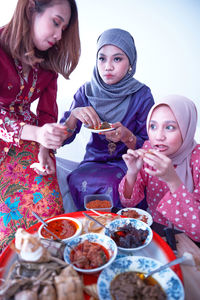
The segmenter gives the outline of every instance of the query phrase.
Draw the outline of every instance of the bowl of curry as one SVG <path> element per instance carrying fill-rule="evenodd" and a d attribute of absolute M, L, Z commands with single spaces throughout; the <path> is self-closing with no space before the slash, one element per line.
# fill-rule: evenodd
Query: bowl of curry
<path fill-rule="evenodd" d="M 48 220 L 46 222 L 48 225 L 48 229 L 65 242 L 67 242 L 76 237 L 80 235 L 82 231 L 82 223 L 78 220 L 74 218 L 68 217 L 63 217 L 55 217 Z M 41 225 L 38 230 L 39 238 L 55 239 L 50 233 L 45 230 L 44 225 Z"/>
<path fill-rule="evenodd" d="M 91 233 L 86 233 L 75 238 L 68 243 L 67 244 L 64 251 L 64 259 L 67 263 L 72 264 L 74 269 L 79 272 L 88 274 L 97 273 L 101 271 L 105 268 L 109 266 L 115 259 L 117 254 L 117 247 L 114 241 L 109 237 L 103 234 Z"/>

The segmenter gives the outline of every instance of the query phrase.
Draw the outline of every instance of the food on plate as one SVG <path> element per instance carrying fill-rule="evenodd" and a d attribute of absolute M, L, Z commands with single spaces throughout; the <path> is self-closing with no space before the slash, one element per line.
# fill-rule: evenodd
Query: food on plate
<path fill-rule="evenodd" d="M 76 271 L 73 267 L 62 260 L 58 258 L 57 252 L 54 258 L 41 243 L 36 236 L 30 234 L 22 229 L 18 229 L 16 234 L 15 243 L 15 249 L 20 256 L 11 266 L 9 270 L 6 278 L 2 280 L 3 282 L 0 287 L 0 298 L 8 300 L 18 299 L 20 300 L 24 299 L 43 300 L 60 300 L 64 299 L 73 300 L 80 300 L 84 299 L 83 294 L 83 284 L 81 279 Z M 42 251 L 38 251 L 38 249 L 45 250 L 46 259 L 43 255 L 41 256 Z M 30 254 L 34 254 L 34 260 L 29 260 L 29 261 L 22 259 L 33 258 Z M 37 261 L 35 258 L 38 252 L 39 253 Z"/>
<path fill-rule="evenodd" d="M 54 278 L 57 294 L 57 300 L 82 300 L 84 299 L 83 292 L 83 285 L 81 280 L 77 272 L 71 266 L 67 266 L 69 267 L 63 269 L 59 275 Z"/>
<path fill-rule="evenodd" d="M 20 255 L 21 259 L 32 262 L 48 262 L 50 258 L 50 256 L 48 252 L 44 247 L 38 237 L 34 236 L 23 229 L 22 228 L 18 228 L 15 235 L 15 248 L 16 252 Z"/>
<path fill-rule="evenodd" d="M 125 210 L 123 211 L 122 209 L 121 215 L 129 218 L 139 219 L 144 222 L 147 223 L 148 223 L 148 219 L 146 215 L 142 215 L 135 210 L 131 209 L 132 210 Z"/>
<path fill-rule="evenodd" d="M 49 284 L 50 285 L 46 285 L 39 294 L 39 300 L 57 300 L 56 289 L 53 287 L 55 286 L 53 286 Z M 24 299 L 20 299 L 18 300 L 22 300 Z M 26 300 L 25 298 L 24 300 Z"/>
<path fill-rule="evenodd" d="M 89 201 L 86 205 L 86 208 L 90 209 L 101 208 L 110 208 L 111 206 L 111 202 L 108 200 L 103 200 L 95 199 L 97 200 L 93 200 Z"/>
<path fill-rule="evenodd" d="M 111 128 L 111 125 L 107 122 L 106 121 L 102 122 L 99 126 L 95 127 L 89 127 L 87 128 L 98 130 L 103 129 L 107 129 Z"/>
<path fill-rule="evenodd" d="M 102 233 L 104 232 L 104 228 L 95 222 L 91 220 L 87 219 L 89 218 L 84 218 L 82 223 L 83 225 L 83 232 L 86 233 L 94 232 L 97 233 Z M 119 216 L 114 216 L 111 214 L 103 214 L 99 216 L 93 215 L 93 218 L 100 222 L 101 223 L 105 225 L 106 225 L 110 222 L 116 219 L 122 218 L 118 215 Z"/>
<path fill-rule="evenodd" d="M 107 263 L 109 259 L 109 255 L 107 250 L 101 245 L 97 243 L 91 242 L 87 240 L 84 241 L 84 242 L 74 247 L 70 254 L 70 261 L 77 267 L 83 269 L 92 269 L 97 268 Z"/>
<path fill-rule="evenodd" d="M 85 292 L 89 295 L 91 296 L 90 300 L 94 300 L 99 299 L 98 295 L 97 284 L 92 284 L 88 285 L 84 285 L 84 287 L 83 287 Z"/>
<path fill-rule="evenodd" d="M 145 241 L 149 233 L 147 229 L 145 230 L 141 229 L 137 229 L 130 223 L 125 225 L 121 227 L 117 227 L 119 228 L 111 234 L 111 237 L 119 247 L 126 248 L 135 248 L 141 246 Z"/>
<path fill-rule="evenodd" d="M 72 236 L 76 233 L 78 226 L 74 221 L 68 219 L 62 218 L 64 219 L 61 218 L 53 220 L 49 222 L 48 223 L 48 229 L 58 236 L 60 239 L 64 239 L 68 238 Z M 41 233 L 43 237 L 51 239 L 52 237 L 52 235 L 48 232 L 46 231 L 44 227 L 43 227 L 41 231 Z"/>
<path fill-rule="evenodd" d="M 119 274 L 111 281 L 110 288 L 110 292 L 113 300 L 124 300 L 133 299 L 150 300 L 148 299 L 157 300 L 157 299 L 162 300 L 167 299 L 165 292 L 163 290 L 157 281 L 151 277 L 147 282 L 147 280 L 143 280 L 139 277 L 137 273 L 135 272 L 129 271 L 131 272 L 126 272 Z"/>
<path fill-rule="evenodd" d="M 32 291 L 27 289 L 28 290 L 24 290 L 19 292 L 15 295 L 14 300 L 27 300 L 31 299 L 32 300 L 36 300 L 38 299 L 36 291 Z M 56 300 L 56 298 L 52 299 L 54 300 L 54 299 Z"/>
<path fill-rule="evenodd" d="M 108 122 L 104 121 L 105 122 L 102 122 L 99 129 L 106 129 L 111 128 L 111 126 Z"/>

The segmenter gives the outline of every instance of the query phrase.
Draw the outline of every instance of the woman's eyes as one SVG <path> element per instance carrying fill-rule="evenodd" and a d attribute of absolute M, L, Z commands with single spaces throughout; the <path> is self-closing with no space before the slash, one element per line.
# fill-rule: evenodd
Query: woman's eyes
<path fill-rule="evenodd" d="M 165 127 L 167 128 L 165 129 L 170 130 L 174 130 L 176 128 L 172 125 L 169 125 Z"/>
<path fill-rule="evenodd" d="M 156 128 L 156 125 L 154 124 L 150 124 L 150 127 L 152 130 Z"/>
<path fill-rule="evenodd" d="M 122 58 L 120 57 L 116 57 L 115 56 L 114 61 L 118 62 L 122 61 Z"/>
<path fill-rule="evenodd" d="M 54 25 L 57 27 L 60 25 L 56 20 L 53 20 Z"/>
<path fill-rule="evenodd" d="M 118 62 L 122 61 L 122 58 L 118 57 L 116 57 L 112 60 L 114 60 L 114 62 Z M 101 57 L 101 56 L 97 59 L 102 62 L 107 60 L 106 59 L 105 57 Z"/>
<path fill-rule="evenodd" d="M 171 131 L 176 129 L 176 127 L 172 125 L 168 125 L 164 128 L 167 130 Z M 157 129 L 156 125 L 154 124 L 150 124 L 150 128 L 153 130 Z"/>

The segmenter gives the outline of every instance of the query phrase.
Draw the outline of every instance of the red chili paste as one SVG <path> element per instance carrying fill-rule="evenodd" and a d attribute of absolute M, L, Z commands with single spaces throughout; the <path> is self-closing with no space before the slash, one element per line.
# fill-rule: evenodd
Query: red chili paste
<path fill-rule="evenodd" d="M 65 239 L 70 237 L 75 234 L 76 230 L 77 232 L 78 225 L 74 222 L 72 220 L 64 219 L 59 219 L 55 220 L 52 220 L 52 221 L 48 223 L 48 229 L 54 233 L 61 239 Z M 41 233 L 43 237 L 48 238 L 52 238 L 52 235 L 49 233 L 43 228 L 42 227 Z"/>
<path fill-rule="evenodd" d="M 110 208 L 111 206 L 111 204 L 109 200 L 100 200 L 96 199 L 98 200 L 93 200 L 87 203 L 86 207 L 90 209 L 91 207 L 92 209 L 99 208 Z"/>

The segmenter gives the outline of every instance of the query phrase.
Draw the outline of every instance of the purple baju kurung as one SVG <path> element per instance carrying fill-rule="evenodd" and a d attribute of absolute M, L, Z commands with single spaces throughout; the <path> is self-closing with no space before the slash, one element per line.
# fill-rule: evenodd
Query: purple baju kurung
<path fill-rule="evenodd" d="M 122 158 L 122 155 L 127 152 L 127 146 L 121 142 L 116 143 L 116 148 L 113 152 L 109 150 L 109 142 L 103 134 L 92 133 L 90 140 L 87 145 L 84 159 L 80 164 L 78 168 L 73 171 L 68 175 L 67 180 L 72 197 L 78 209 L 84 209 L 84 196 L 88 194 L 98 194 L 107 193 L 111 195 L 115 207 L 121 207 L 118 191 L 118 185 L 126 172 L 127 168 Z M 143 87 L 133 94 L 128 108 L 124 118 L 121 123 L 131 131 L 137 137 L 136 148 L 142 147 L 144 141 L 148 139 L 146 128 L 146 118 L 148 113 L 154 102 L 150 89 L 144 85 Z M 64 122 L 68 117 L 71 110 L 77 107 L 91 106 L 85 94 L 84 85 L 77 92 L 74 97 L 74 100 L 68 112 L 65 112 L 61 122 Z M 77 133 L 79 133 L 82 123 L 78 120 L 76 130 L 73 135 L 64 142 L 64 144 L 68 144 L 73 141 Z"/>

